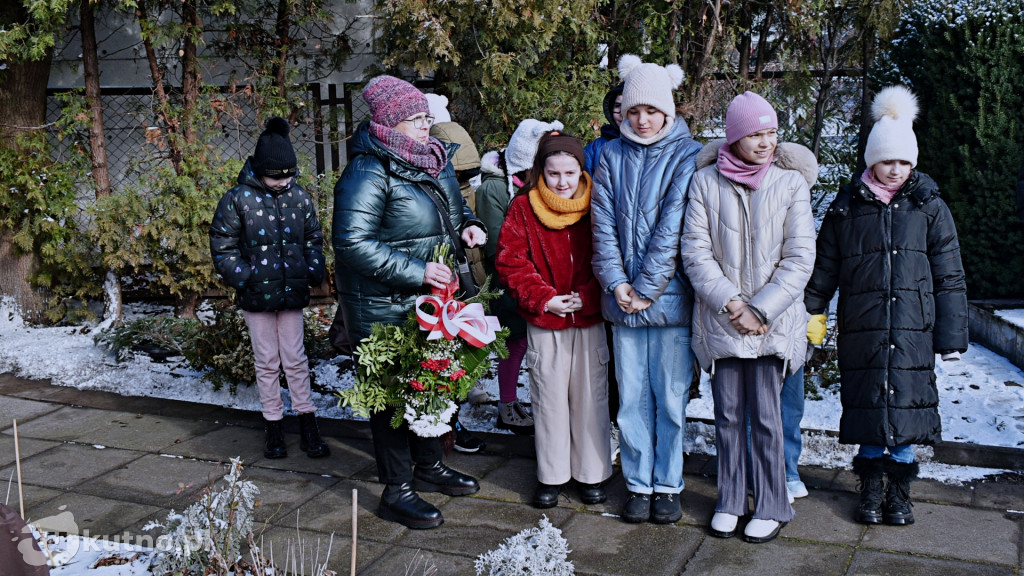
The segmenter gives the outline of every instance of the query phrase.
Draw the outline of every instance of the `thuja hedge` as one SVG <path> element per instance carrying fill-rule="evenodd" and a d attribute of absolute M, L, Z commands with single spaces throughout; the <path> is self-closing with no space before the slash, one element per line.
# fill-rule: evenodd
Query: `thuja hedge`
<path fill-rule="evenodd" d="M 1024 160 L 1024 0 L 974 0 L 949 3 L 945 0 L 931 0 L 914 4 L 905 17 L 891 56 L 899 75 L 888 80 L 905 80 L 918 95 L 922 113 L 915 128 L 920 149 L 919 168 L 937 180 L 957 225 L 968 284 L 968 295 L 971 299 L 1012 297 L 1024 294 L 1024 223 L 1015 217 L 1014 190 L 1018 168 Z"/>

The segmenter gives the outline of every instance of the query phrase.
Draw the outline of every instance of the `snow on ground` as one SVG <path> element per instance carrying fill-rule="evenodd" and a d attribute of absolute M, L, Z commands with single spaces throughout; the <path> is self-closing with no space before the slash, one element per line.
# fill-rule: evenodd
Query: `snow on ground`
<path fill-rule="evenodd" d="M 1024 327 L 1024 309 L 1008 309 L 1006 310 L 995 310 L 994 313 L 1009 323 L 1019 327 Z"/>
<path fill-rule="evenodd" d="M 233 397 L 226 388 L 216 391 L 180 358 L 170 358 L 167 363 L 155 363 L 143 354 L 120 364 L 93 343 L 93 330 L 88 326 L 39 328 L 26 325 L 7 303 L 0 304 L 0 371 L 34 379 L 48 379 L 54 384 L 88 390 L 110 391 L 127 396 L 146 396 L 199 402 L 258 412 L 260 403 L 254 386 L 240 386 Z M 938 362 L 937 373 L 944 440 L 1005 447 L 1024 448 L 1024 373 L 1005 359 L 974 343 L 959 362 Z M 824 432 L 837 430 L 841 410 L 837 391 L 823 390 L 821 400 L 807 400 L 802 426 L 805 430 L 801 464 L 829 467 L 849 467 L 855 447 L 842 445 Z M 463 406 L 461 421 L 470 430 L 504 433 L 494 427 L 498 394 L 496 377 L 485 377 L 480 383 L 493 402 Z M 930 462 L 931 448 L 920 447 L 917 452 L 923 465 L 922 476 L 957 483 L 1001 471 L 946 466 Z M 344 389 L 354 384 L 353 373 L 340 367 L 347 358 L 341 357 L 314 367 L 315 385 L 331 390 Z M 714 428 L 704 422 L 692 421 L 687 428 L 686 451 L 693 453 L 714 453 Z M 690 399 L 686 415 L 693 420 L 714 420 L 709 381 L 705 373 L 698 397 Z M 337 397 L 330 393 L 313 393 L 320 417 L 354 419 L 350 410 L 337 407 Z M 529 402 L 528 376 L 522 373 L 519 399 Z M 143 306 L 129 306 L 128 315 L 151 314 L 157 311 Z"/>

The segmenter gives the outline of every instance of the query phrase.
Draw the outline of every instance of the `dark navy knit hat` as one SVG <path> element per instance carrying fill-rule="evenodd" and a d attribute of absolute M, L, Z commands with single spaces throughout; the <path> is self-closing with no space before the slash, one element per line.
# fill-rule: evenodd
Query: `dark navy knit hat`
<path fill-rule="evenodd" d="M 264 130 L 259 137 L 252 157 L 251 166 L 255 175 L 276 178 L 284 178 L 297 175 L 297 159 L 288 135 L 290 130 L 288 121 L 280 117 L 273 117 L 267 120 Z"/>

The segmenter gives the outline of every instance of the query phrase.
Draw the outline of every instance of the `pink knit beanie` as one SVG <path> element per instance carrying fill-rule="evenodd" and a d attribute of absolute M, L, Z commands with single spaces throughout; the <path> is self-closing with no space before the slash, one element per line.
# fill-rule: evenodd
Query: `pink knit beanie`
<path fill-rule="evenodd" d="M 726 143 L 730 145 L 749 135 L 762 130 L 778 128 L 777 114 L 771 104 L 760 95 L 747 91 L 733 99 L 728 108 L 726 116 Z"/>
<path fill-rule="evenodd" d="M 428 101 L 423 93 L 407 81 L 389 75 L 382 75 L 373 78 L 365 86 L 362 94 L 370 109 L 373 122 L 388 127 L 393 127 L 397 125 L 403 120 L 420 113 L 429 113 Z"/>

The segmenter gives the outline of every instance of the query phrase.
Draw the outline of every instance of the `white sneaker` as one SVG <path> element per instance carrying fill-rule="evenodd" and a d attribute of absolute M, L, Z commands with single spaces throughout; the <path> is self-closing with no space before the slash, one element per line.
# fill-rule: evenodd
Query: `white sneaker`
<path fill-rule="evenodd" d="M 786 483 L 787 492 L 792 503 L 794 499 L 806 497 L 809 493 L 805 485 L 801 480 L 797 479 L 798 480 L 787 480 Z"/>
<path fill-rule="evenodd" d="M 745 527 L 743 539 L 747 542 L 754 543 L 761 543 L 768 542 L 776 538 L 783 524 L 778 521 L 761 519 L 751 519 Z"/>
<path fill-rule="evenodd" d="M 738 520 L 738 516 L 722 512 L 716 512 L 712 518 L 710 534 L 720 538 L 730 538 L 735 535 Z"/>
<path fill-rule="evenodd" d="M 620 431 L 618 427 L 615 423 L 611 423 L 610 436 L 611 461 L 614 462 L 619 457 L 620 451 Z"/>

